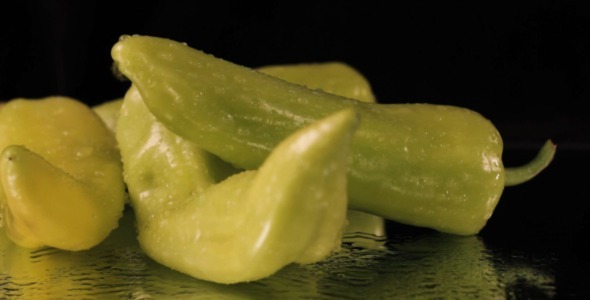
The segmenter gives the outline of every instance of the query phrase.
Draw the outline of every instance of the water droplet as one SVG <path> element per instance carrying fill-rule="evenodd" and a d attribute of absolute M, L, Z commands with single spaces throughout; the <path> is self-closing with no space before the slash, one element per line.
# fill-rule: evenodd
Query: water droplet
<path fill-rule="evenodd" d="M 76 157 L 79 158 L 83 158 L 89 156 L 93 153 L 93 148 L 91 147 L 84 147 L 79 149 L 76 152 Z"/>

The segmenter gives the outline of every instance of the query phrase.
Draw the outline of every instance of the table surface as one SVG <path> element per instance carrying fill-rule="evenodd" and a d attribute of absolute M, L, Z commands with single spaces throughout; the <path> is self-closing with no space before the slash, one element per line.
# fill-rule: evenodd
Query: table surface
<path fill-rule="evenodd" d="M 467 237 L 450 235 L 390 222 L 386 223 L 387 235 L 378 237 L 363 233 L 347 234 L 343 240 L 342 249 L 323 262 L 306 266 L 290 265 L 269 278 L 257 282 L 232 285 L 221 285 L 198 280 L 171 270 L 152 261 L 142 252 L 135 238 L 133 210 L 127 210 L 119 228 L 102 244 L 88 251 L 72 253 L 49 248 L 32 250 L 16 247 L 5 239 L 0 239 L 0 254 L 3 258 L 0 268 L 0 290 L 7 299 L 26 299 L 58 296 L 62 299 L 77 299 L 86 297 L 104 299 L 132 299 L 210 297 L 218 299 L 254 299 L 270 297 L 282 297 L 316 299 L 346 299 L 363 298 L 368 295 L 378 298 L 420 297 L 427 298 L 458 298 L 467 297 L 525 299 L 539 299 L 581 297 L 590 295 L 586 287 L 590 279 L 587 271 L 590 264 L 588 257 L 588 216 L 590 209 L 587 200 L 587 186 L 585 177 L 571 172 L 587 166 L 586 151 L 566 151 L 559 152 L 549 169 L 531 182 L 506 189 L 500 203 L 488 224 L 479 235 Z M 530 151 L 517 151 L 519 155 L 528 156 Z"/>

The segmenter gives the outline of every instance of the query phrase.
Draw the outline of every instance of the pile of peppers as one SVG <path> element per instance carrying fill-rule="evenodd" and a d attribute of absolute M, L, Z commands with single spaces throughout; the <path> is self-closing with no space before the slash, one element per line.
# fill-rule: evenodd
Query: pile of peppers
<path fill-rule="evenodd" d="M 135 212 L 138 241 L 147 255 L 161 264 L 200 279 L 226 284 L 253 281 L 270 276 L 290 263 L 314 263 L 323 260 L 339 248 L 343 232 L 365 223 L 377 234 L 383 234 L 383 219 L 465 236 L 478 234 L 492 215 L 504 188 L 531 180 L 550 163 L 555 153 L 555 145 L 548 140 L 533 160 L 522 167 L 504 168 L 502 161 L 502 138 L 491 122 L 474 111 L 454 106 L 423 104 L 377 104 L 366 79 L 354 69 L 342 63 L 307 64 L 247 68 L 204 53 L 179 42 L 162 38 L 136 35 L 122 37 L 111 49 L 116 68 L 131 84 L 124 97 L 91 108 L 72 98 L 12 99 L 0 108 L 0 223 L 13 243 L 30 248 L 47 246 L 74 251 L 96 247 L 116 226 L 127 204 Z"/>

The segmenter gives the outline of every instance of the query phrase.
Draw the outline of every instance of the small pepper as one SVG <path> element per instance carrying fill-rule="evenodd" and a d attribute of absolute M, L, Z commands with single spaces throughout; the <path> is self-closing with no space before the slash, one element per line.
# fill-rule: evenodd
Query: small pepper
<path fill-rule="evenodd" d="M 41 99 L 14 99 L 6 103 L 0 111 L 0 209 L 3 215 L 2 222 L 9 237 L 17 244 L 31 248 L 46 246 L 75 251 L 88 249 L 100 243 L 118 225 L 127 197 L 123 180 L 121 162 L 114 135 L 91 109 L 77 100 L 65 97 L 49 97 Z"/>
<path fill-rule="evenodd" d="M 355 109 L 361 116 L 362 122 L 353 140 L 348 189 L 350 207 L 403 223 L 432 228 L 440 231 L 469 236 L 478 233 L 490 218 L 507 182 L 517 184 L 531 179 L 551 161 L 556 148 L 549 140 L 532 164 L 522 168 L 505 169 L 501 160 L 503 144 L 500 135 L 491 122 L 472 110 L 452 106 L 421 104 L 381 104 L 365 103 L 293 84 L 245 67 L 222 60 L 172 40 L 146 36 L 124 36 L 112 49 L 112 56 L 121 72 L 133 82 L 150 110 L 168 129 L 241 168 L 252 169 L 259 167 L 275 146 L 294 131 L 335 112 L 347 108 Z M 521 172 L 523 168 L 531 172 Z"/>

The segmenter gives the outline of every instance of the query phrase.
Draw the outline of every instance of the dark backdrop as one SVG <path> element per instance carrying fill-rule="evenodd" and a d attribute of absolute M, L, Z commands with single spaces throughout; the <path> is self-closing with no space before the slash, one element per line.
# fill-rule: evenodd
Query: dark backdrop
<path fill-rule="evenodd" d="M 53 94 L 65 94 L 93 105 L 122 95 L 127 85 L 114 79 L 110 70 L 110 49 L 121 34 L 148 34 L 176 39 L 222 58 L 251 67 L 267 64 L 338 60 L 344 61 L 359 69 L 370 81 L 381 102 L 426 102 L 459 105 L 474 109 L 492 120 L 501 130 L 508 147 L 518 147 L 530 143 L 537 147 L 547 136 L 568 147 L 588 146 L 588 112 L 583 106 L 590 95 L 590 12 L 579 3 L 568 1 L 538 1 L 534 3 L 502 5 L 447 1 L 408 1 L 404 4 L 379 5 L 379 1 L 342 1 L 338 3 L 287 1 L 261 5 L 248 2 L 214 1 L 18 1 L 9 8 L 3 6 L 0 42 L 0 101 L 18 97 L 41 97 Z"/>

